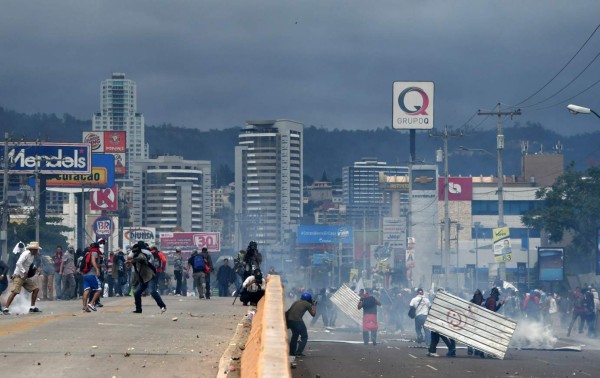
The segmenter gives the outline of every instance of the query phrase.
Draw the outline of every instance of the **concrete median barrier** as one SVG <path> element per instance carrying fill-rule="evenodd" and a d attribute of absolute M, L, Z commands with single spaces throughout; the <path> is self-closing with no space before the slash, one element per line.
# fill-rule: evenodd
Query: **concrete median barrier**
<path fill-rule="evenodd" d="M 260 377 L 291 377 L 290 365 L 288 354 L 287 328 L 284 317 L 284 292 L 280 277 L 274 274 L 268 280 L 264 297 L 259 301 L 256 313 L 252 319 L 252 328 L 241 357 L 241 378 Z"/>

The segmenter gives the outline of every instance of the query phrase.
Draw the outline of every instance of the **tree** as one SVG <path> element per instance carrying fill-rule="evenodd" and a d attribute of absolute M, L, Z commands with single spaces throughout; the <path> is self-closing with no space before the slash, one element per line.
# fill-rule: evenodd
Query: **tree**
<path fill-rule="evenodd" d="M 537 191 L 536 198 L 543 200 L 543 205 L 523 215 L 522 222 L 529 227 L 543 229 L 549 233 L 549 240 L 553 242 L 564 241 L 567 235 L 572 238 L 571 244 L 567 247 L 566 252 L 572 259 L 588 260 L 592 257 L 597 247 L 596 242 L 597 229 L 600 225 L 600 168 L 596 167 L 589 168 L 583 173 L 574 171 L 574 166 L 572 163 L 550 188 L 543 188 Z"/>
<path fill-rule="evenodd" d="M 59 217 L 46 217 L 44 221 L 40 223 L 39 228 L 40 240 L 38 241 L 44 250 L 54 250 L 55 246 L 61 245 L 65 250 L 69 240 L 61 233 L 65 232 L 72 231 L 72 228 L 61 225 L 62 219 Z M 26 244 L 32 241 L 35 241 L 35 217 L 32 213 L 24 223 L 10 223 L 9 228 L 13 230 L 13 232 L 9 233 L 9 250 L 20 241 L 24 242 Z"/>

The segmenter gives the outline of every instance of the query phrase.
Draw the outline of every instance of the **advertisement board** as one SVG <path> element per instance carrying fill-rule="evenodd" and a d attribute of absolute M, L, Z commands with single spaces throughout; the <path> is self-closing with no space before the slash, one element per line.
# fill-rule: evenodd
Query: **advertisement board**
<path fill-rule="evenodd" d="M 497 262 L 506 262 L 511 261 L 512 257 L 512 250 L 510 238 L 510 231 L 508 227 L 502 227 L 493 229 L 493 248 L 495 260 Z"/>
<path fill-rule="evenodd" d="M 201 248 L 206 247 L 209 252 L 220 252 L 220 232 L 175 232 L 163 233 L 159 233 L 160 247 L 163 251 L 172 250 L 176 248 L 180 248 L 183 250 L 201 250 Z"/>
<path fill-rule="evenodd" d="M 114 184 L 114 156 L 107 154 L 92 154 L 91 158 L 92 162 L 92 166 L 91 173 L 87 174 L 62 174 L 49 177 L 46 182 L 47 187 L 79 188 L 83 187 L 88 188 L 103 188 L 112 187 Z"/>
<path fill-rule="evenodd" d="M 116 183 L 110 188 L 98 189 L 90 191 L 90 210 L 110 211 L 114 211 L 118 210 L 118 191 Z"/>
<path fill-rule="evenodd" d="M 83 132 L 83 141 L 90 144 L 92 151 L 94 154 L 98 153 L 112 155 L 114 158 L 114 174 L 121 175 L 126 174 L 126 162 L 125 158 L 126 150 L 126 131 L 94 131 L 92 132 Z"/>
<path fill-rule="evenodd" d="M 542 281 L 562 281 L 564 278 L 564 248 L 558 248 L 538 247 L 539 280 Z"/>
<path fill-rule="evenodd" d="M 126 246 L 132 245 L 138 241 L 145 241 L 150 247 L 156 243 L 156 229 L 153 227 L 127 227 L 123 229 L 123 245 Z"/>
<path fill-rule="evenodd" d="M 473 196 L 473 191 L 472 178 L 468 177 L 449 177 L 448 182 L 448 201 L 471 201 Z M 439 201 L 445 201 L 445 177 L 438 177 L 438 195 Z"/>
<path fill-rule="evenodd" d="M 298 227 L 297 238 L 297 244 L 339 244 L 340 240 L 344 244 L 352 244 L 353 237 L 352 232 L 352 226 L 337 226 L 315 225 L 301 225 Z"/>
<path fill-rule="evenodd" d="M 90 173 L 92 164 L 91 157 L 91 148 L 89 144 L 81 143 L 40 143 L 28 142 L 26 143 L 8 143 L 8 153 L 9 173 L 14 174 L 59 174 L 70 173 L 75 174 Z M 4 144 L 0 144 L 0 156 L 4 156 Z"/>
<path fill-rule="evenodd" d="M 433 119 L 434 111 L 434 82 L 393 82 L 393 88 L 392 127 L 395 129 L 404 130 L 413 129 L 428 130 L 434 127 Z"/>

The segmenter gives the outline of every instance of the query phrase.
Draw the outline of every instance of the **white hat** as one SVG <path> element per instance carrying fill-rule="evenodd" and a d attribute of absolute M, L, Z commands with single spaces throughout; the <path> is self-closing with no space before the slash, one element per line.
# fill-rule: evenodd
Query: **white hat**
<path fill-rule="evenodd" d="M 36 249 L 36 250 L 40 250 L 42 249 L 39 244 L 39 242 L 30 242 L 25 248 L 29 250 Z"/>

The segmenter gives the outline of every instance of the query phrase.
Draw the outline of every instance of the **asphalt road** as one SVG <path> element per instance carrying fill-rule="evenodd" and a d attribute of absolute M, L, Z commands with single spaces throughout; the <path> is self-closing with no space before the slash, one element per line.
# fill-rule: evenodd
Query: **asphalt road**
<path fill-rule="evenodd" d="M 168 308 L 163 315 L 150 296 L 143 298 L 143 314 L 135 314 L 131 312 L 134 308 L 133 297 L 103 298 L 104 307 L 93 313 L 83 313 L 81 301 L 45 301 L 37 303 L 43 313 L 20 315 L 0 315 L 0 375 L 15 377 L 216 377 L 218 370 L 219 360 L 234 334 L 237 325 L 249 309 L 238 304 L 232 306 L 232 298 L 213 298 L 209 300 L 200 300 L 195 297 L 162 296 Z"/>
<path fill-rule="evenodd" d="M 445 357 L 446 349 L 441 340 L 438 349 L 439 358 L 427 357 L 427 349 L 411 341 L 404 340 L 392 335 L 380 335 L 377 346 L 362 344 L 362 335 L 358 332 L 324 332 L 320 330 L 310 329 L 308 346 L 305 352 L 306 357 L 297 357 L 297 367 L 291 371 L 294 378 L 307 377 L 469 377 L 599 377 L 598 369 L 600 365 L 600 350 L 587 350 L 584 345 L 582 352 L 509 349 L 504 360 L 481 358 L 467 355 L 466 348 L 459 346 L 456 359 Z"/>

